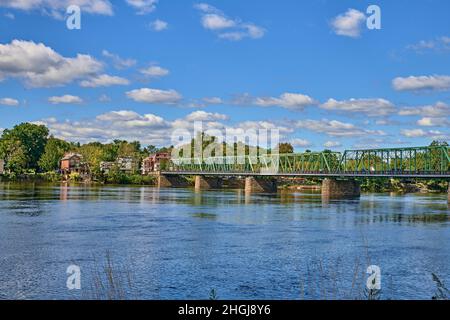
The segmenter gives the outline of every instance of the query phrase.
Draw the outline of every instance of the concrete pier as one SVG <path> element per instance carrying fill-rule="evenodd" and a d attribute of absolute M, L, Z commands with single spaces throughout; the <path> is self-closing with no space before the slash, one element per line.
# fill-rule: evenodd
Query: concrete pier
<path fill-rule="evenodd" d="M 450 183 L 449 181 L 448 192 L 448 199 L 447 197 L 448 200 L 449 205 L 450 203 Z"/>
<path fill-rule="evenodd" d="M 276 193 L 277 191 L 277 180 L 272 178 L 264 178 L 248 177 L 246 178 L 245 179 L 245 192 L 248 193 L 255 192 L 259 192 Z"/>
<path fill-rule="evenodd" d="M 185 188 L 183 187 L 188 187 L 189 185 L 188 181 L 184 178 L 180 176 L 176 175 L 158 175 L 158 187 L 163 188 L 176 187 Z"/>
<path fill-rule="evenodd" d="M 328 179 L 324 179 L 322 183 L 322 197 L 329 198 L 344 198 L 359 197 L 361 192 L 360 183 L 356 180 L 342 180 Z"/>
<path fill-rule="evenodd" d="M 218 189 L 222 188 L 223 182 L 224 181 L 220 178 L 216 177 L 196 176 L 195 177 L 195 189 L 197 190 Z"/>

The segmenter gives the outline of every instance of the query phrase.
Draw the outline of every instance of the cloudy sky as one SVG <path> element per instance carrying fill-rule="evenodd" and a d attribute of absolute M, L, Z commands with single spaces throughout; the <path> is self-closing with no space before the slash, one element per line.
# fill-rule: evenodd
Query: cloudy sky
<path fill-rule="evenodd" d="M 108 141 L 119 138 L 141 141 L 145 144 L 163 145 L 170 143 L 170 133 L 177 128 L 191 128 L 194 121 L 201 120 L 206 130 L 229 128 L 235 131 L 262 128 L 278 128 L 286 141 L 292 142 L 297 150 L 329 148 L 333 149 L 425 145 L 434 139 L 450 140 L 450 4 L 449 0 L 395 1 L 306 1 L 218 0 L 205 2 L 161 0 L 0 0 L 0 128 L 9 128 L 18 123 L 28 121 L 46 124 L 54 135 L 73 141 Z M 81 30 L 69 30 L 66 25 L 66 9 L 71 3 L 81 6 Z M 367 9 L 373 3 L 381 8 L 381 30 L 369 30 L 366 25 Z"/>

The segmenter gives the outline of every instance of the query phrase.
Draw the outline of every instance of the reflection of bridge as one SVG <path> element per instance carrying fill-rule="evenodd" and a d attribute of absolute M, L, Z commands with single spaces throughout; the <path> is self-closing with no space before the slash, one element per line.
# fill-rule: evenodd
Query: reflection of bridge
<path fill-rule="evenodd" d="M 384 149 L 348 150 L 342 153 L 336 152 L 310 152 L 295 154 L 284 154 L 253 156 L 214 157 L 204 158 L 185 158 L 175 159 L 171 161 L 170 169 L 160 174 L 168 179 L 173 179 L 178 176 L 192 175 L 197 176 L 196 183 L 197 188 L 217 187 L 221 184 L 220 179 L 224 177 L 247 177 L 246 189 L 266 190 L 273 189 L 275 184 L 274 179 L 278 177 L 309 177 L 326 178 L 327 184 L 338 193 L 349 187 L 349 195 L 355 192 L 359 194 L 356 178 L 377 178 L 381 177 L 394 178 L 401 178 L 450 179 L 450 147 L 440 146 L 427 147 L 396 148 Z M 258 187 L 258 181 L 266 181 Z"/>

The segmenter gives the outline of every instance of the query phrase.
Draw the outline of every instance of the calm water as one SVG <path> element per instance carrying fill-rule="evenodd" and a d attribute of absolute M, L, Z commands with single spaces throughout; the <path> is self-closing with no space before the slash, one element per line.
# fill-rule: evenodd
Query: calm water
<path fill-rule="evenodd" d="M 358 298 L 366 280 L 365 268 L 370 264 L 378 265 L 382 272 L 382 297 L 389 299 L 431 298 L 436 290 L 431 274 L 436 273 L 446 284 L 450 284 L 450 212 L 445 195 L 413 195 L 367 194 L 356 200 L 323 202 L 320 194 L 286 193 L 247 196 L 241 191 L 214 191 L 198 193 L 188 189 L 160 189 L 145 187 L 103 187 L 22 185 L 0 184 L 0 299 L 72 299 L 95 297 L 94 280 L 109 254 L 119 275 L 131 275 L 126 297 L 146 299 L 208 299 L 211 289 L 215 289 L 219 299 L 237 298 L 244 299 Z M 82 272 L 82 291 L 66 289 L 66 268 L 72 264 L 80 265 Z"/>

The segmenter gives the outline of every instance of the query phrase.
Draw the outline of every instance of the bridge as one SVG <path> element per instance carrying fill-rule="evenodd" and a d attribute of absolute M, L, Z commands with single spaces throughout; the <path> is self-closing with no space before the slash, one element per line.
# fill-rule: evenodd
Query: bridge
<path fill-rule="evenodd" d="M 213 188 L 220 187 L 222 178 L 245 178 L 245 190 L 274 191 L 276 187 L 276 177 L 299 177 L 324 179 L 324 189 L 328 188 L 331 194 L 339 194 L 348 195 L 359 194 L 359 185 L 358 178 L 393 178 L 416 179 L 441 179 L 450 180 L 450 147 L 444 146 L 372 149 L 348 150 L 341 152 L 311 152 L 287 154 L 277 154 L 196 158 L 184 158 L 172 159 L 168 169 L 160 173 L 167 185 L 173 184 L 169 180 L 176 181 L 181 176 L 196 176 L 196 188 Z"/>

